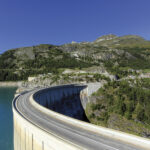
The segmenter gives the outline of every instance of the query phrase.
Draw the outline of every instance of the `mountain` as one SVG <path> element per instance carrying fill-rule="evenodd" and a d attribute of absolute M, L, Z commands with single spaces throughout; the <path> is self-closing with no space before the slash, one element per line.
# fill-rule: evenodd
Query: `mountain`
<path fill-rule="evenodd" d="M 111 35 L 106 35 L 99 38 L 94 41 L 94 43 L 98 43 L 99 45 L 110 46 L 116 47 L 117 46 L 123 46 L 121 47 L 128 46 L 132 47 L 137 46 L 149 46 L 150 42 L 145 40 L 145 39 L 139 36 L 135 35 L 129 35 L 118 37 L 116 35 L 110 34 Z"/>
<path fill-rule="evenodd" d="M 21 88 L 24 90 L 40 86 L 46 86 L 62 84 L 96 82 L 102 87 L 91 96 L 86 107 L 86 113 L 87 117 L 91 123 L 111 128 L 130 133 L 150 138 L 150 60 L 150 42 L 139 36 L 135 35 L 118 36 L 111 34 L 108 35 L 105 35 L 98 38 L 92 42 L 82 42 L 78 43 L 74 42 L 58 46 L 49 44 L 43 44 L 35 46 L 12 49 L 7 51 L 0 55 L 0 81 L 16 81 L 20 80 L 24 81 Z M 30 81 L 27 81 L 29 76 Z"/>
<path fill-rule="evenodd" d="M 65 44 L 60 46 L 53 45 L 47 44 L 43 44 L 35 46 L 19 48 L 15 49 L 9 50 L 0 55 L 0 75 L 1 73 L 0 81 L 17 80 L 26 80 L 28 76 L 44 73 L 53 72 L 58 72 L 58 68 L 85 68 L 93 66 L 103 66 L 110 72 L 114 73 L 114 64 L 118 64 L 118 69 L 128 67 L 131 69 L 137 69 L 135 70 L 144 69 L 150 69 L 149 62 L 150 64 L 150 42 L 139 36 L 133 35 L 128 35 L 120 37 L 115 35 L 111 34 L 109 35 L 105 35 L 99 38 L 92 42 L 86 42 Z"/>
<path fill-rule="evenodd" d="M 98 38 L 94 41 L 94 42 L 98 43 L 104 41 L 108 41 L 113 40 L 117 38 L 117 36 L 113 34 L 108 34 L 110 35 L 105 35 Z"/>

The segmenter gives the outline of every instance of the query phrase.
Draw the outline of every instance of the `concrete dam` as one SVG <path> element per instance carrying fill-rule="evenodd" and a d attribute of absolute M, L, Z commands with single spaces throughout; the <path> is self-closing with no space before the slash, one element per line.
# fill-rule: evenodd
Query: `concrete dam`
<path fill-rule="evenodd" d="M 52 88 L 44 89 L 35 93 L 33 97 L 36 102 L 45 107 L 61 114 L 77 119 L 85 121 L 87 121 L 87 119 L 84 110 L 88 101 L 87 86 L 83 86 L 75 85 L 77 86 L 72 85 L 66 86 L 68 85 L 62 87 L 58 87 Z"/>
<path fill-rule="evenodd" d="M 15 97 L 12 104 L 13 111 L 14 129 L 14 150 L 83 150 L 87 149 L 92 150 L 133 150 L 150 149 L 150 140 L 140 137 L 129 134 L 106 128 L 90 124 L 86 118 L 84 110 L 88 101 L 89 97 L 89 93 L 94 92 L 90 85 L 61 85 L 63 86 L 58 86 L 34 90 L 22 93 Z"/>

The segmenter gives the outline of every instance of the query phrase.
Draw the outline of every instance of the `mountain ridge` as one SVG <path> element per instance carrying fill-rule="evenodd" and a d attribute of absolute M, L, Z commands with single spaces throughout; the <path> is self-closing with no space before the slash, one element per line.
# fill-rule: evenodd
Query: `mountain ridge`
<path fill-rule="evenodd" d="M 9 80 L 23 80 L 28 78 L 26 77 L 33 75 L 43 73 L 53 72 L 57 72 L 57 68 L 78 68 L 89 67 L 94 65 L 98 66 L 104 65 L 110 72 L 110 67 L 108 63 L 112 64 L 117 62 L 121 66 L 123 66 L 123 62 L 125 62 L 127 68 L 129 65 L 131 69 L 140 69 L 143 63 L 144 69 L 149 69 L 148 64 L 150 60 L 149 53 L 150 41 L 146 40 L 140 36 L 134 35 L 128 35 L 119 37 L 110 33 L 109 35 L 105 35 L 98 38 L 99 39 L 104 39 L 96 43 L 95 41 L 91 42 L 85 42 L 64 44 L 59 46 L 50 44 L 42 44 L 35 46 L 18 48 L 9 50 L 0 55 L 0 68 L 2 76 L 0 80 L 2 81 Z M 12 77 L 3 77 L 5 76 L 9 76 L 10 73 Z M 138 64 L 138 60 L 140 63 L 142 64 Z M 7 72 L 6 70 L 12 70 Z M 35 69 L 37 71 L 31 71 Z M 132 61 L 135 60 L 135 62 Z M 140 65 L 140 67 L 137 66 Z"/>
<path fill-rule="evenodd" d="M 136 38 L 144 40 L 148 42 L 150 42 L 150 40 L 146 40 L 144 37 L 137 35 L 131 35 L 133 34 L 128 35 L 118 36 L 114 34 L 107 34 L 105 35 L 100 36 L 95 40 L 90 42 L 86 41 L 77 42 L 73 41 L 70 43 L 62 44 L 58 46 L 61 46 L 71 44 L 80 44 L 84 43 L 84 44 L 88 43 L 92 43 L 99 39 L 103 38 L 107 38 L 111 37 L 125 39 L 133 38 L 138 39 Z M 40 45 L 50 45 L 57 46 L 59 45 L 50 44 L 46 43 L 48 44 L 39 44 L 31 46 L 26 46 L 15 48 L 9 49 L 5 51 L 0 54 L 1 55 L 7 51 L 19 49 L 28 48 Z"/>
<path fill-rule="evenodd" d="M 22 87 L 18 91 L 28 90 L 39 87 L 44 87 L 62 84 L 73 84 L 71 83 L 79 84 L 98 83 L 102 87 L 91 96 L 86 107 L 86 115 L 91 123 L 108 127 L 122 131 L 150 138 L 150 100 L 149 102 L 150 94 L 150 41 L 136 35 L 128 35 L 120 37 L 110 34 L 98 38 L 98 41 L 88 42 L 79 42 L 81 43 L 74 42 L 57 46 L 58 45 L 42 44 L 35 46 L 14 49 L 4 52 L 0 57 L 0 81 L 22 81 Z"/>

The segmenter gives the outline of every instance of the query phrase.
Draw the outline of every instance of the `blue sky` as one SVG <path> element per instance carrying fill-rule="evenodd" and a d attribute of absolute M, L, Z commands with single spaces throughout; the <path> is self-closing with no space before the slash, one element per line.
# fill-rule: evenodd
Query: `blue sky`
<path fill-rule="evenodd" d="M 0 0 L 0 53 L 8 49 L 26 46 L 30 46 L 39 44 L 43 43 L 56 44 L 61 44 L 68 43 L 72 41 L 78 41 L 76 42 L 87 41 L 92 41 L 102 35 L 112 33 L 120 36 L 130 34 L 134 34 L 142 36 L 150 41 L 150 0 Z"/>

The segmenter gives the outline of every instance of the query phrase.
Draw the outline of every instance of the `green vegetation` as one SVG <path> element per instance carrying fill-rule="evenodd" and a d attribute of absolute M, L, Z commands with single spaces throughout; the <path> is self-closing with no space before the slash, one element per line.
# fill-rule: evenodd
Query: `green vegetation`
<path fill-rule="evenodd" d="M 133 47 L 118 47 L 118 49 L 120 49 L 124 51 L 124 53 L 120 56 L 113 59 L 111 59 L 108 61 L 104 61 L 105 66 L 109 72 L 110 72 L 117 75 L 121 78 L 133 74 L 131 75 L 136 75 L 136 71 L 128 71 L 130 70 L 145 70 L 145 72 L 150 70 L 150 65 L 149 52 L 148 48 L 140 47 L 136 47 L 137 46 Z M 117 62 L 117 66 L 113 65 Z M 128 70 L 125 68 L 130 68 Z M 124 67 L 125 69 L 123 70 Z"/>
<path fill-rule="evenodd" d="M 130 75 L 134 75 L 135 76 L 139 74 L 137 72 L 133 70 L 132 72 L 131 69 L 125 70 L 127 69 L 125 67 L 121 66 L 122 67 L 116 66 L 115 65 L 114 67 L 113 62 L 109 61 L 107 62 L 105 62 L 105 67 L 107 68 L 108 72 L 113 73 L 111 74 L 116 75 L 117 79 L 118 79 L 129 76 Z M 124 67 L 125 69 L 123 69 Z"/>
<path fill-rule="evenodd" d="M 93 78 L 98 82 L 102 80 L 105 80 L 109 82 L 110 80 L 110 78 L 100 74 L 97 73 L 93 75 Z"/>
<path fill-rule="evenodd" d="M 12 68 L 10 69 L 14 68 L 14 63 L 13 65 L 12 60 L 16 58 L 14 55 L 15 50 L 14 52 L 14 50 L 10 50 L 8 51 L 7 51 L 1 55 L 0 56 L 0 69 L 5 69 Z"/>
<path fill-rule="evenodd" d="M 133 56 L 135 57 L 131 59 L 132 58 L 126 59 L 126 57 L 123 57 L 118 60 L 119 64 L 119 66 L 124 67 L 128 66 L 129 67 L 135 69 L 150 69 L 150 60 L 148 59 L 147 58 L 148 54 L 147 56 L 148 52 L 146 52 L 147 50 L 147 48 L 134 47 L 132 48 L 127 47 L 123 48 L 123 50 L 129 53 Z"/>
<path fill-rule="evenodd" d="M 136 82 L 135 87 L 137 85 L 141 87 L 146 89 L 150 89 L 150 78 L 142 78 L 144 79 L 136 80 Z"/>
<path fill-rule="evenodd" d="M 35 58 L 36 59 L 25 62 L 25 68 L 29 68 L 33 67 L 34 68 L 38 68 L 36 69 L 40 68 L 44 70 L 44 73 L 47 69 L 47 72 L 51 72 L 51 70 L 61 68 L 83 68 L 91 66 L 91 64 L 89 63 L 87 63 L 81 60 L 78 60 L 72 57 L 67 53 L 63 53 L 59 59 L 57 59 L 53 56 L 54 57 L 50 56 L 50 58 L 40 58 L 40 56 Z M 57 57 L 59 56 L 58 54 Z"/>
<path fill-rule="evenodd" d="M 120 118 L 120 121 L 127 120 L 133 125 L 134 124 L 136 129 L 136 123 L 138 123 L 138 128 L 141 124 L 141 128 L 139 130 L 139 135 L 141 135 L 143 131 L 142 132 L 142 127 L 146 129 L 150 129 L 150 87 L 150 79 L 144 79 L 140 80 L 136 79 L 138 80 L 132 80 L 126 81 L 128 80 L 109 82 L 107 84 L 96 93 L 94 93 L 92 97 L 94 98 L 95 96 L 97 102 L 88 104 L 86 112 L 89 120 L 94 123 L 106 126 L 114 126 L 112 125 L 111 125 L 110 121 L 114 115 Z M 137 134 L 134 130 L 129 131 L 134 134 L 136 133 Z M 124 130 L 122 127 L 122 131 L 126 131 L 126 127 L 124 127 Z"/>
<path fill-rule="evenodd" d="M 70 83 L 79 82 L 86 81 L 87 83 L 90 82 L 97 82 L 106 81 L 110 81 L 110 78 L 107 77 L 97 73 L 93 74 L 95 73 L 68 73 L 64 74 L 57 74 L 53 75 L 53 77 L 51 78 L 52 82 L 50 83 L 58 83 L 56 82 L 60 83 L 57 81 L 61 81 L 66 83 Z M 50 78 L 50 77 L 46 77 L 49 78 Z"/>
<path fill-rule="evenodd" d="M 49 45 L 38 45 L 40 46 L 35 46 L 30 50 L 34 52 L 30 54 L 30 57 L 33 57 L 33 59 L 29 59 L 25 54 L 20 54 L 19 53 L 19 57 L 14 56 L 17 55 L 14 53 L 18 51 L 16 50 L 11 50 L 6 52 L 0 56 L 0 72 L 1 76 L 0 77 L 0 81 L 10 81 L 25 80 L 30 76 L 47 73 L 51 73 L 58 74 L 60 69 L 65 68 L 69 68 L 73 69 L 77 68 L 81 69 L 82 68 L 86 68 L 91 66 L 95 64 L 89 59 L 88 58 L 83 60 L 81 59 L 75 59 L 77 58 L 71 56 L 69 53 L 65 52 L 64 52 L 55 46 Z M 20 57 L 25 57 L 20 55 L 24 55 L 27 57 L 23 60 L 20 60 Z M 20 53 L 22 53 L 23 49 Z M 43 52 L 42 50 L 43 48 Z"/>
<path fill-rule="evenodd" d="M 35 46 L 30 47 L 26 47 L 15 49 L 10 50 L 0 55 L 0 72 L 1 74 L 0 81 L 17 80 L 26 80 L 28 76 L 34 76 L 39 74 L 43 74 L 50 73 L 59 74 L 59 70 L 69 68 L 73 69 L 77 68 L 80 69 L 84 68 L 88 68 L 92 66 L 104 66 L 107 70 L 109 72 L 113 74 L 118 78 L 126 77 L 130 75 L 137 75 L 136 70 L 143 70 L 143 72 L 148 72 L 150 69 L 150 42 L 145 40 L 139 36 L 131 35 L 120 37 L 113 35 L 106 35 L 93 42 L 76 43 L 70 44 L 66 44 L 59 46 L 52 45 L 48 44 L 43 44 Z M 110 38 L 110 40 L 104 40 Z M 98 78 L 96 76 L 97 80 L 98 82 Z"/>

